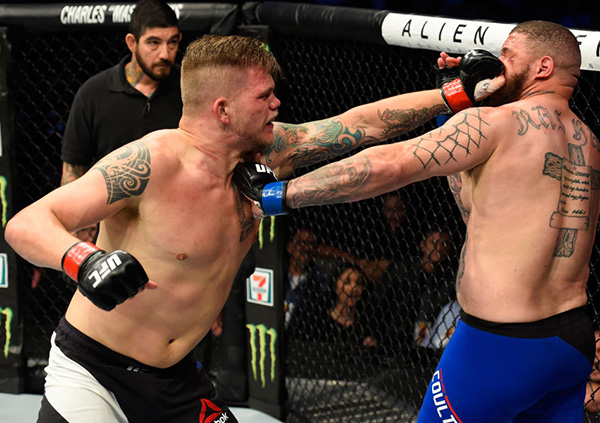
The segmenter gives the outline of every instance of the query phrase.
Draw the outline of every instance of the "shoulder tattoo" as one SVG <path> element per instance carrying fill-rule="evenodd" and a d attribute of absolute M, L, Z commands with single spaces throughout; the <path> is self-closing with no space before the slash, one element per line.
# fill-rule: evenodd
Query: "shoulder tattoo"
<path fill-rule="evenodd" d="M 101 172 L 105 180 L 108 196 L 107 204 L 111 204 L 119 200 L 135 196 L 141 195 L 146 188 L 149 180 L 151 171 L 150 162 L 150 152 L 147 146 L 139 141 L 125 146 L 104 158 L 92 168 Z"/>

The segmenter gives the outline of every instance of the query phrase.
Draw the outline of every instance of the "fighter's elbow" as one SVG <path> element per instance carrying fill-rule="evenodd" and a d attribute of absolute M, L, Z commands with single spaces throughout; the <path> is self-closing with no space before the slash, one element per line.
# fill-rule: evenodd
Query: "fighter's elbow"
<path fill-rule="evenodd" d="M 20 236 L 19 235 L 23 226 L 20 221 L 21 221 L 19 215 L 16 215 L 6 223 L 4 230 L 4 237 L 6 241 L 10 246 L 14 248 L 17 243 Z"/>

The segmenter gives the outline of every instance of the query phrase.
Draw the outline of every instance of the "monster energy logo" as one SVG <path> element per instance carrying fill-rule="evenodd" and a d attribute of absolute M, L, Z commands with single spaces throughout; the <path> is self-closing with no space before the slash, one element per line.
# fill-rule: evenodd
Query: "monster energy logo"
<path fill-rule="evenodd" d="M 8 356 L 9 349 L 11 338 L 11 324 L 13 316 L 13 312 L 11 308 L 4 308 L 0 307 L 0 317 L 6 316 L 5 323 L 5 338 L 6 338 L 3 350 L 4 356 L 6 359 Z"/>
<path fill-rule="evenodd" d="M 273 328 L 268 329 L 265 325 L 261 324 L 256 325 L 252 324 L 246 324 L 250 335 L 251 359 L 251 364 L 254 380 L 258 382 L 258 371 L 260 371 L 260 379 L 263 389 L 266 385 L 266 380 L 267 334 L 269 337 L 268 345 L 270 357 L 270 379 L 272 383 L 275 379 L 275 366 L 276 360 L 275 347 L 277 336 L 277 331 Z"/>

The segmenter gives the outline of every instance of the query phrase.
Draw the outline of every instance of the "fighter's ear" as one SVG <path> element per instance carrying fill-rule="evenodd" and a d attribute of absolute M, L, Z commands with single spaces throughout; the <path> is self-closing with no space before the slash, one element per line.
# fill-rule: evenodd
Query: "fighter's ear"
<path fill-rule="evenodd" d="M 547 78 L 553 73 L 554 67 L 554 62 L 552 58 L 548 56 L 543 56 L 538 63 L 538 67 L 536 75 L 537 78 Z"/>
<path fill-rule="evenodd" d="M 224 125 L 230 123 L 230 120 L 228 106 L 228 102 L 226 98 L 221 97 L 216 99 L 213 103 L 213 113 L 217 119 L 221 121 Z"/>

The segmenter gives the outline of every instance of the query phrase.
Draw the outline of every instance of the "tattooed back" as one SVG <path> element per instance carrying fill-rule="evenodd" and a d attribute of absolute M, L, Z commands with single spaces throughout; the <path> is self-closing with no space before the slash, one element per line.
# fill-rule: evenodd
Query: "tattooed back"
<path fill-rule="evenodd" d="M 479 149 L 491 149 L 485 161 L 469 170 L 450 177 L 450 185 L 467 224 L 467 233 L 457 276 L 457 292 L 460 303 L 466 312 L 491 321 L 535 321 L 585 304 L 590 255 L 593 245 L 599 206 L 600 148 L 596 136 L 569 108 L 565 101 L 550 93 L 542 93 L 501 107 L 476 109 L 466 112 L 462 120 L 458 116 L 453 130 L 459 133 L 456 142 L 477 156 Z"/>

